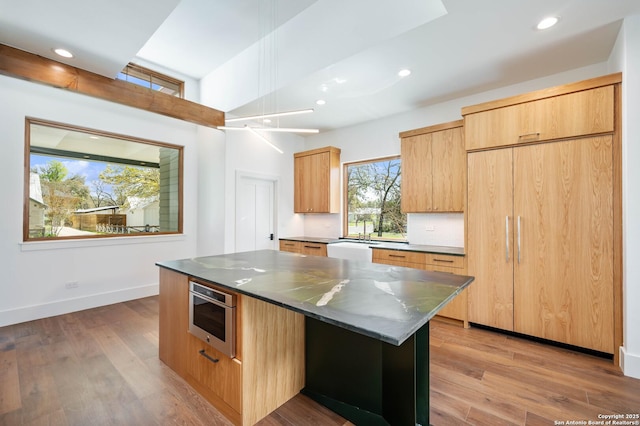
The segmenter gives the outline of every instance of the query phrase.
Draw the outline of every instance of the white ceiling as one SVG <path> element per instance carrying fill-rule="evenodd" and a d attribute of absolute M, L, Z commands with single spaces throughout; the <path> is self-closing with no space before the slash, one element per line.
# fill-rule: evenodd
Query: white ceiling
<path fill-rule="evenodd" d="M 624 17 L 640 13 L 640 0 L 235 0 L 150 0 L 94 2 L 83 0 L 0 0 L 0 43 L 12 46 L 113 78 L 129 61 L 141 60 L 201 81 L 202 103 L 227 112 L 228 117 L 314 107 L 315 113 L 280 120 L 282 127 L 314 127 L 326 130 L 352 125 L 450 99 L 605 61 L 609 56 Z M 560 16 L 559 24 L 545 32 L 534 29 L 537 22 L 548 15 Z M 53 56 L 52 47 L 66 47 L 77 55 L 69 61 Z M 396 74 L 402 68 L 412 69 L 412 75 L 401 79 Z M 320 97 L 328 102 L 323 106 L 314 105 Z"/>

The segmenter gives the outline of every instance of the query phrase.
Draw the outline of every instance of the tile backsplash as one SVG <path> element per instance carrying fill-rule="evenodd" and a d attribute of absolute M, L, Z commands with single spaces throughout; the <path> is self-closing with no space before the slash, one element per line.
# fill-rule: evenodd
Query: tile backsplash
<path fill-rule="evenodd" d="M 407 214 L 407 231 L 409 242 L 413 244 L 419 244 L 443 246 L 458 247 L 464 247 L 464 215 L 461 213 L 426 213 L 422 214 Z"/>
<path fill-rule="evenodd" d="M 460 213 L 426 213 L 422 214 L 408 214 L 407 225 L 408 241 L 413 244 L 419 244 L 458 247 L 464 247 L 464 215 Z M 313 215 L 304 215 L 304 236 L 336 238 L 342 235 L 340 214 L 315 214 Z"/>

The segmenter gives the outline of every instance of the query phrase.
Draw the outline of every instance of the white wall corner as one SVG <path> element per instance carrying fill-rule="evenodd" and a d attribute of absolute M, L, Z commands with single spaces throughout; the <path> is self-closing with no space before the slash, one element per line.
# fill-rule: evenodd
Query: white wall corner
<path fill-rule="evenodd" d="M 113 304 L 146 297 L 159 295 L 159 283 L 154 283 L 146 285 L 97 294 L 92 294 L 75 298 L 55 301 L 34 305 L 25 306 L 2 311 L 0 311 L 0 327 L 69 313 Z"/>
<path fill-rule="evenodd" d="M 624 346 L 620 346 L 620 366 L 625 376 L 640 379 L 640 354 L 635 354 L 627 352 Z"/>

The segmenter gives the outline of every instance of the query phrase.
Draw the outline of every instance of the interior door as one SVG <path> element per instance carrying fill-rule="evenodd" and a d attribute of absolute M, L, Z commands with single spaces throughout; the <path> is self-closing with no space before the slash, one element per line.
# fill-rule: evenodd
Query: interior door
<path fill-rule="evenodd" d="M 527 334 L 609 353 L 613 352 L 613 205 L 612 136 L 604 136 L 514 148 L 514 210 L 516 225 L 516 246 L 514 278 L 515 331 Z"/>
<path fill-rule="evenodd" d="M 469 275 L 474 276 L 475 280 L 469 287 L 469 321 L 506 330 L 513 331 L 513 259 L 514 255 L 513 236 L 513 200 L 512 149 L 499 149 L 468 154 L 468 242 L 467 254 Z"/>
<path fill-rule="evenodd" d="M 235 244 L 237 252 L 276 248 L 274 235 L 275 223 L 275 181 L 247 176 L 241 176 L 237 178 L 236 199 L 236 239 Z"/>

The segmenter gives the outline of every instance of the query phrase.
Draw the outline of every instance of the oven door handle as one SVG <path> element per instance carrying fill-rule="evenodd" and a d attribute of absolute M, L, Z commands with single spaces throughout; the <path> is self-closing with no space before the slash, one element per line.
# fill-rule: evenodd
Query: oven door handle
<path fill-rule="evenodd" d="M 190 294 L 208 302 L 216 305 L 223 308 L 231 308 L 234 306 L 230 306 L 218 300 L 210 298 L 200 293 L 191 291 Z"/>

